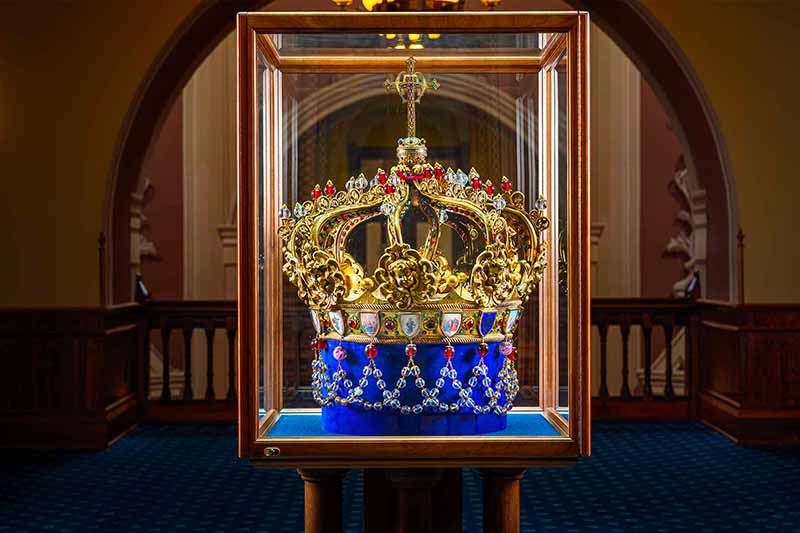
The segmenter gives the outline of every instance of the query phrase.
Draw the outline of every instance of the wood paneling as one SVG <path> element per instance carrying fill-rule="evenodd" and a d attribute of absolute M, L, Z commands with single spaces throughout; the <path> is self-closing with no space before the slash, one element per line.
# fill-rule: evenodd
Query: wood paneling
<path fill-rule="evenodd" d="M 143 341 L 143 316 L 137 303 L 109 308 L 88 308 L 25 310 L 8 310 L 0 312 L 0 357 L 3 367 L 0 371 L 0 446 L 24 447 L 103 448 L 133 427 L 136 421 L 141 359 L 139 355 Z"/>
<path fill-rule="evenodd" d="M 723 432 L 735 441 L 743 444 L 794 443 L 800 442 L 800 305 L 751 305 L 737 306 L 707 302 L 700 309 L 700 349 L 699 412 L 700 418 Z"/>

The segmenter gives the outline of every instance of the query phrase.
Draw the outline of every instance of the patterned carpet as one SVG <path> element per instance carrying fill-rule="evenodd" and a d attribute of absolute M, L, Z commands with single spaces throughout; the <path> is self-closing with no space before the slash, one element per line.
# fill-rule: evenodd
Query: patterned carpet
<path fill-rule="evenodd" d="M 293 471 L 256 470 L 235 457 L 234 429 L 220 426 L 151 426 L 140 428 L 106 451 L 94 453 L 5 452 L 0 460 L 0 531 L 122 531 L 298 531 L 302 529 L 302 483 Z M 571 468 L 530 470 L 522 484 L 522 527 L 524 531 L 548 530 L 800 530 L 800 450 L 773 450 L 738 447 L 699 424 L 596 424 L 593 437 L 594 455 Z M 481 531 L 481 487 L 476 471 L 464 472 L 464 531 Z M 360 472 L 352 472 L 345 481 L 345 530 L 359 532 L 363 494 Z"/>

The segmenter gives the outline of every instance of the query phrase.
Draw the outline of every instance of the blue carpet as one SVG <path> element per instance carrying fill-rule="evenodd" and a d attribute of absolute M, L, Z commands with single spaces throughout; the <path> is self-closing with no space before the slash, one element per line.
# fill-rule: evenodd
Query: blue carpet
<path fill-rule="evenodd" d="M 302 529 L 302 483 L 292 470 L 257 470 L 235 457 L 235 435 L 232 426 L 151 426 L 140 428 L 106 451 L 94 453 L 4 452 L 0 461 L 0 531 L 88 531 L 298 531 Z M 593 431 L 594 455 L 571 468 L 530 470 L 522 483 L 522 527 L 524 531 L 547 530 L 800 530 L 800 451 L 736 447 L 721 436 L 697 424 L 595 424 Z M 477 472 L 468 469 L 464 474 L 464 531 L 481 531 L 481 486 Z M 359 531 L 363 498 L 361 475 L 356 470 L 345 479 L 345 531 Z"/>

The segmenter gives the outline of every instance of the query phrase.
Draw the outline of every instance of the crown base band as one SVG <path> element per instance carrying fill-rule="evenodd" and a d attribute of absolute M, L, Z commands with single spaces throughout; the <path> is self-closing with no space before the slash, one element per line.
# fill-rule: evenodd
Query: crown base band
<path fill-rule="evenodd" d="M 483 415 L 471 414 L 456 414 L 426 413 L 405 415 L 398 413 L 389 413 L 363 410 L 337 405 L 322 407 L 322 431 L 343 435 L 364 436 L 457 436 L 480 435 L 501 431 L 507 428 L 507 416 L 490 414 Z"/>

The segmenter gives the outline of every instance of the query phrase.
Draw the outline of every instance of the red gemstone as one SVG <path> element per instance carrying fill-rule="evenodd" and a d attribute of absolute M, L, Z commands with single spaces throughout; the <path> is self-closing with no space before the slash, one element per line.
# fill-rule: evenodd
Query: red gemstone
<path fill-rule="evenodd" d="M 474 325 L 474 323 L 472 319 L 467 319 L 464 325 L 467 330 L 472 329 Z"/>
<path fill-rule="evenodd" d="M 406 347 L 405 351 L 407 356 L 409 357 L 413 357 L 415 356 L 417 352 L 417 347 L 413 344 L 408 344 Z"/>
<path fill-rule="evenodd" d="M 434 169 L 434 173 L 437 178 L 441 178 L 443 176 L 444 172 L 442 168 L 440 167 L 435 167 Z"/>
<path fill-rule="evenodd" d="M 315 200 L 316 199 L 320 197 L 322 193 L 318 185 L 312 191 L 312 196 Z"/>
<path fill-rule="evenodd" d="M 444 356 L 449 359 L 453 357 L 454 353 L 454 349 L 451 345 L 447 345 L 444 349 Z"/>
<path fill-rule="evenodd" d="M 506 180 L 505 180 L 501 182 L 501 187 L 504 192 L 508 192 L 511 190 L 511 186 L 510 181 Z"/>
<path fill-rule="evenodd" d="M 487 194 L 491 196 L 494 195 L 495 191 L 494 186 L 491 184 L 487 184 L 486 189 Z"/>
<path fill-rule="evenodd" d="M 423 173 L 423 177 L 426 179 L 432 178 L 431 177 L 431 170 L 427 168 L 426 168 Z"/>
<path fill-rule="evenodd" d="M 385 192 L 388 194 L 390 194 L 394 192 L 395 191 L 395 187 L 394 185 L 390 183 L 385 186 Z"/>
<path fill-rule="evenodd" d="M 351 330 L 352 329 L 356 329 L 358 325 L 358 323 L 354 320 L 350 320 L 348 324 Z"/>
<path fill-rule="evenodd" d="M 507 357 L 511 360 L 513 361 L 516 360 L 517 355 L 517 351 L 516 348 L 513 348 L 511 352 Z"/>
<path fill-rule="evenodd" d="M 489 349 L 487 344 L 483 343 L 481 343 L 478 347 L 478 353 L 480 356 L 484 356 L 488 353 Z"/>
<path fill-rule="evenodd" d="M 372 344 L 370 344 L 365 348 L 365 352 L 368 358 L 373 359 L 377 356 L 378 352 L 378 350 L 376 346 Z"/>
<path fill-rule="evenodd" d="M 319 350 L 320 350 L 324 349 L 327 345 L 324 339 L 316 339 L 311 341 L 311 345 L 312 349 Z"/>
<path fill-rule="evenodd" d="M 402 170 L 398 170 L 396 173 L 397 177 L 401 179 L 405 179 L 405 174 Z"/>
<path fill-rule="evenodd" d="M 330 183 L 325 186 L 325 194 L 328 196 L 333 196 L 336 190 L 334 185 Z"/>
<path fill-rule="evenodd" d="M 386 184 L 387 180 L 388 180 L 387 175 L 385 172 L 382 172 L 378 174 L 378 182 L 382 185 Z"/>
<path fill-rule="evenodd" d="M 474 178 L 472 182 L 472 185 L 473 189 L 478 190 L 481 188 L 481 183 L 479 178 Z"/>

